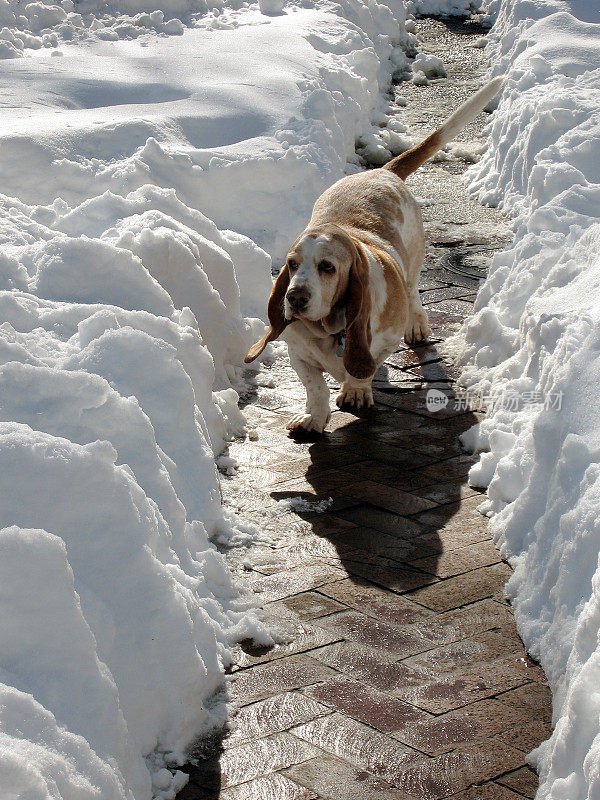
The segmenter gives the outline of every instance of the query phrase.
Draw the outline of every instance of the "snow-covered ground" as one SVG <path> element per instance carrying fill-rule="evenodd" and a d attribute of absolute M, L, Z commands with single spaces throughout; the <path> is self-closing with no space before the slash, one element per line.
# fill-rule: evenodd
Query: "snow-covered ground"
<path fill-rule="evenodd" d="M 475 394 L 484 395 L 491 409 L 484 422 L 465 436 L 466 444 L 483 454 L 469 476 L 473 484 L 488 487 L 487 509 L 494 538 L 516 570 L 508 585 L 520 633 L 530 651 L 540 659 L 553 687 L 555 733 L 533 756 L 542 776 L 538 797 L 566 800 L 600 799 L 600 416 L 598 412 L 600 389 L 600 8 L 595 0 L 493 0 L 488 11 L 496 19 L 489 48 L 494 74 L 506 73 L 509 77 L 490 129 L 491 149 L 470 172 L 471 187 L 484 202 L 499 204 L 514 217 L 515 242 L 508 250 L 495 256 L 488 278 L 478 294 L 475 313 L 451 345 L 464 365 L 463 381 Z"/>
<path fill-rule="evenodd" d="M 190 741 L 223 719 L 224 705 L 216 701 L 231 643 L 247 636 L 268 637 L 248 601 L 239 592 L 213 542 L 245 545 L 261 536 L 222 508 L 215 459 L 231 436 L 244 431 L 234 387 L 240 386 L 242 357 L 261 330 L 273 259 L 280 257 L 305 222 L 317 195 L 347 170 L 360 168 L 356 150 L 375 161 L 404 146 L 401 129 L 378 129 L 390 110 L 381 94 L 395 69 L 409 72 L 416 39 L 405 27 L 406 7 L 400 0 L 317 0 L 281 8 L 277 0 L 209 6 L 199 0 L 125 0 L 115 6 L 99 2 L 0 0 L 0 104 L 3 122 L 0 137 L 0 545 L 0 789 L 1 798 L 104 800 L 171 798 L 184 779 L 175 768 Z M 467 10 L 471 0 L 452 0 L 448 7 Z"/>

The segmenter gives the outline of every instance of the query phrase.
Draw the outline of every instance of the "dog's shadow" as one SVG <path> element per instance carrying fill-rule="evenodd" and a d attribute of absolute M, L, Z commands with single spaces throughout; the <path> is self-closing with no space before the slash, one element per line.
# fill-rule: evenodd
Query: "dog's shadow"
<path fill-rule="evenodd" d="M 373 409 L 332 414 L 333 427 L 322 436 L 295 433 L 294 438 L 309 442 L 310 463 L 304 477 L 311 488 L 304 490 L 273 490 L 270 494 L 276 500 L 287 500 L 298 515 L 311 524 L 313 533 L 328 540 L 334 545 L 337 558 L 350 578 L 373 583 L 399 593 L 407 592 L 437 580 L 439 560 L 445 546 L 439 533 L 461 509 L 461 500 L 473 492 L 468 488 L 467 476 L 471 461 L 460 444 L 459 437 L 479 420 L 473 413 L 459 409 L 452 388 L 452 368 L 442 362 L 433 345 L 410 351 L 417 354 L 404 382 L 399 366 L 389 362 L 378 374 L 374 386 L 377 402 Z M 427 390 L 434 387 L 448 396 L 448 404 L 444 409 L 428 412 L 426 405 Z M 408 390 L 412 381 L 421 388 Z"/>

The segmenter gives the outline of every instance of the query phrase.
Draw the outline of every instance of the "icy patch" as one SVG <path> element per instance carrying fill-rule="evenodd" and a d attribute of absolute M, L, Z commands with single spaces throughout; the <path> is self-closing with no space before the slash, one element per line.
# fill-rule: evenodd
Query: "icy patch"
<path fill-rule="evenodd" d="M 325 512 L 333 503 L 333 498 L 329 497 L 321 501 L 313 502 L 300 497 L 292 497 L 278 501 L 278 506 L 284 510 L 293 510 L 297 512 L 302 512 L 306 513 L 310 512 L 320 514 Z"/>

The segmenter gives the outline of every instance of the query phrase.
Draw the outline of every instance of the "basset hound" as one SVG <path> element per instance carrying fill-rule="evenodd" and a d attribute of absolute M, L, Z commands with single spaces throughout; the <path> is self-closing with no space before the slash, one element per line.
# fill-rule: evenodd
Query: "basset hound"
<path fill-rule="evenodd" d="M 245 359 L 247 363 L 259 356 L 269 342 L 281 336 L 287 342 L 290 361 L 307 391 L 306 411 L 290 418 L 286 428 L 323 432 L 330 415 L 329 392 L 323 373 L 328 372 L 341 384 L 337 405 L 348 404 L 358 409 L 373 406 L 372 379 L 379 365 L 396 350 L 402 337 L 410 344 L 425 340 L 430 332 L 426 313 L 419 298 L 418 282 L 425 251 L 425 240 L 420 207 L 404 184 L 405 179 L 476 117 L 499 90 L 505 78 L 496 78 L 473 95 L 437 130 L 416 147 L 398 156 L 382 167 L 345 177 L 326 190 L 316 201 L 309 224 L 290 248 L 287 259 L 276 280 L 268 304 L 269 328 L 261 340 L 251 348 Z"/>

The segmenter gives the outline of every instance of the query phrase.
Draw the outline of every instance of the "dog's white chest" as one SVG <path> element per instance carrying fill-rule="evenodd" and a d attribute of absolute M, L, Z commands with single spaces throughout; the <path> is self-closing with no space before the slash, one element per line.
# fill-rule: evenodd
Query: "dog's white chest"
<path fill-rule="evenodd" d="M 313 336 L 300 321 L 289 326 L 284 332 L 282 337 L 294 351 L 297 356 L 307 363 L 317 366 L 324 371 L 332 375 L 335 379 L 340 381 L 344 380 L 346 374 L 343 362 L 343 356 L 344 352 L 341 346 L 340 337 L 332 335 L 320 337 Z"/>

